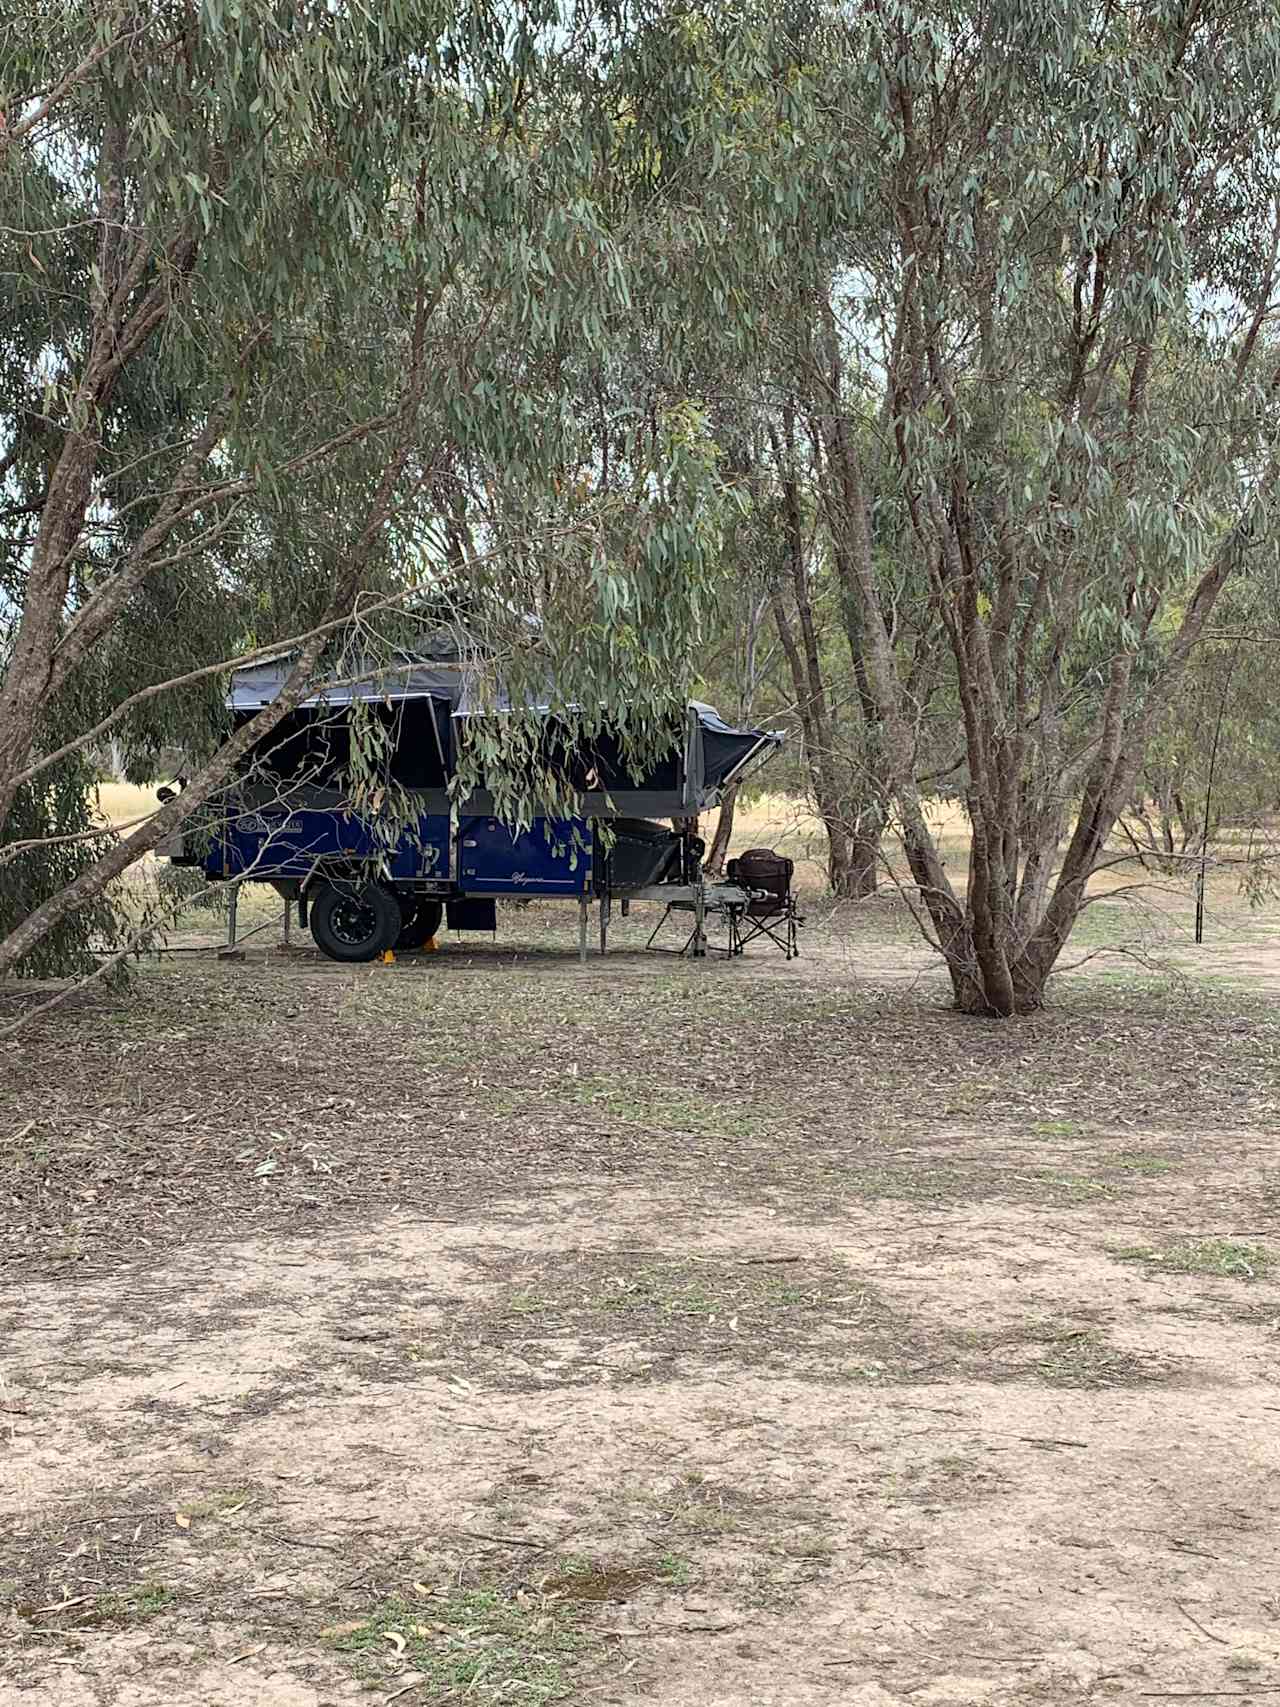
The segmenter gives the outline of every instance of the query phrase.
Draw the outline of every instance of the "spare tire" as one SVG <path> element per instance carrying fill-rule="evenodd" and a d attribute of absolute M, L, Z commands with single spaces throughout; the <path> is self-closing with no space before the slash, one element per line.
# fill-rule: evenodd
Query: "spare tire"
<path fill-rule="evenodd" d="M 310 897 L 309 922 L 314 941 L 326 956 L 340 962 L 359 963 L 375 960 L 395 945 L 402 927 L 402 914 L 396 896 L 381 884 L 339 881 L 325 883 Z"/>

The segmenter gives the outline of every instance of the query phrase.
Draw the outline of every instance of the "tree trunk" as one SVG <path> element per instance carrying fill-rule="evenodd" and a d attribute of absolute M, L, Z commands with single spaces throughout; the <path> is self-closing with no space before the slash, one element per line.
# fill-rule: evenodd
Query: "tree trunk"
<path fill-rule="evenodd" d="M 722 875 L 733 832 L 739 786 L 736 782 L 730 784 L 723 794 L 716 826 L 710 849 L 705 862 L 704 868 L 708 874 L 718 877 Z"/>
<path fill-rule="evenodd" d="M 829 851 L 827 876 L 832 895 L 841 899 L 862 899 L 877 892 L 880 854 L 880 836 L 878 831 L 867 827 L 858 818 L 852 821 L 838 805 L 824 811 L 819 807 L 827 835 Z"/>
<path fill-rule="evenodd" d="M 877 893 L 881 856 L 882 826 L 878 813 L 873 824 L 868 824 L 864 813 L 851 841 L 849 895 L 855 898 L 865 898 Z"/>
<path fill-rule="evenodd" d="M 425 384 L 424 355 L 428 311 L 424 291 L 419 288 L 415 305 L 409 364 L 394 420 L 397 428 L 360 532 L 341 556 L 323 621 L 303 641 L 279 695 L 233 734 L 191 778 L 186 788 L 62 890 L 50 896 L 0 942 L 0 979 L 6 975 L 66 916 L 103 893 L 109 884 L 184 822 L 227 781 L 239 759 L 307 696 L 332 623 L 351 615 L 367 562 L 382 543 L 395 492 L 412 447 Z"/>
<path fill-rule="evenodd" d="M 96 456 L 96 439 L 84 433 L 69 433 L 52 478 L 31 560 L 24 603 L 13 652 L 0 680 L 0 831 L 4 826 L 17 792 L 17 778 L 31 752 L 40 712 L 48 692 L 53 655 L 60 633 L 71 570 L 71 556 L 80 534 L 91 491 L 91 478 Z"/>
<path fill-rule="evenodd" d="M 771 435 L 782 487 L 787 573 L 797 623 L 794 630 L 781 585 L 774 587 L 771 600 L 775 622 L 792 678 L 813 799 L 828 839 L 827 878 L 832 894 L 844 898 L 866 894 L 867 862 L 854 852 L 860 813 L 852 803 L 852 776 L 837 752 L 836 723 L 822 671 L 818 633 L 805 554 L 799 495 L 794 469 L 793 416 L 789 409 L 784 411 L 785 441 Z"/>
<path fill-rule="evenodd" d="M 879 600 L 859 453 L 833 392 L 831 410 L 819 423 L 838 499 L 832 513 L 833 531 L 845 552 L 849 596 L 856 601 L 862 636 L 860 659 L 869 700 L 874 707 L 885 794 L 895 799 L 901 818 L 901 834 L 909 868 L 935 934 L 933 940 L 952 968 L 964 965 L 968 957 L 963 939 L 964 914 L 947 878 L 929 829 L 915 778 L 915 741 L 903 704 L 893 643 Z"/>

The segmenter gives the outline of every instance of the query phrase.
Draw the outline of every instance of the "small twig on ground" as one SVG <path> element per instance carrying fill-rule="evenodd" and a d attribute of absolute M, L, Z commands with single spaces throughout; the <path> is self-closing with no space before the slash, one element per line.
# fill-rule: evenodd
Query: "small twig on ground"
<path fill-rule="evenodd" d="M 1219 1636 L 1208 1630 L 1183 1603 L 1175 1599 L 1174 1604 L 1177 1608 L 1201 1634 L 1210 1640 L 1223 1645 L 1229 1645 L 1228 1639 Z"/>
<path fill-rule="evenodd" d="M 539 1541 L 516 1536 L 495 1534 L 464 1529 L 453 1532 L 471 1538 L 484 1540 L 499 1544 L 520 1546 L 539 1551 L 551 1550 L 560 1545 L 561 1541 L 557 1539 Z"/>
<path fill-rule="evenodd" d="M 1089 1443 L 1081 1441 L 1051 1437 L 1035 1437 L 1019 1436 L 1020 1442 L 1041 1446 L 1066 1447 L 1081 1449 L 1088 1449 Z"/>
<path fill-rule="evenodd" d="M 98 1511 L 75 1513 L 67 1512 L 61 1520 L 68 1523 L 77 1525 L 96 1521 L 121 1521 L 152 1516 L 169 1516 L 173 1507 L 166 1507 L 130 1509 L 119 1511 Z M 76 1503 L 74 1496 L 59 1503 L 72 1506 Z"/>
<path fill-rule="evenodd" d="M 989 1654 L 963 1651 L 958 1651 L 958 1657 L 974 1659 L 990 1663 L 1021 1665 L 1036 1663 L 1047 1657 L 1039 1653 L 1020 1656 L 998 1656 Z"/>
<path fill-rule="evenodd" d="M 797 1263 L 805 1260 L 800 1254 L 791 1255 L 766 1255 L 737 1258 L 726 1256 L 705 1256 L 691 1255 L 681 1260 L 710 1265 L 725 1264 L 740 1266 L 763 1264 L 784 1264 Z"/>
<path fill-rule="evenodd" d="M 271 1540 L 290 1545 L 310 1549 L 328 1551 L 340 1555 L 344 1550 L 339 1546 L 302 1539 L 245 1525 L 244 1527 L 250 1532 Z"/>
<path fill-rule="evenodd" d="M 46 1627 L 30 1625 L 22 1629 L 22 1634 L 27 1635 L 31 1634 L 60 1637 L 95 1632 L 98 1627 L 94 1625 L 85 1626 Z"/>
<path fill-rule="evenodd" d="M 1156 1690 L 1138 1692 L 1142 1698 L 1175 1699 L 1211 1699 L 1252 1697 L 1259 1694 L 1273 1694 L 1280 1693 L 1280 1685 L 1272 1686 L 1264 1685 L 1242 1690 Z"/>
<path fill-rule="evenodd" d="M 1202 1557 L 1217 1561 L 1218 1556 L 1208 1552 L 1194 1549 L 1176 1537 L 1169 1536 L 1164 1530 L 1145 1527 L 1135 1527 L 1134 1533 L 1157 1536 L 1165 1541 L 1178 1552 L 1187 1554 L 1191 1556 Z"/>

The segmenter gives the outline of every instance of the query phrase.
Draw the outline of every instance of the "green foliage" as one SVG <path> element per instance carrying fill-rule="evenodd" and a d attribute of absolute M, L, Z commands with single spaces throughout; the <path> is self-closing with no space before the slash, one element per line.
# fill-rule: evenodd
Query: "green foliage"
<path fill-rule="evenodd" d="M 156 886 L 161 909 L 170 920 L 189 920 L 190 915 L 212 914 L 223 915 L 227 910 L 229 896 L 224 887 L 207 883 L 203 868 L 178 866 L 162 862 L 156 870 Z"/>
<path fill-rule="evenodd" d="M 0 939 L 42 898 L 74 881 L 115 840 L 112 832 L 98 828 L 92 805 L 93 772 L 87 764 L 73 758 L 54 767 L 38 782 L 20 788 L 7 824 L 9 841 L 36 843 L 0 867 Z M 17 976 L 40 978 L 89 973 L 98 965 L 96 951 L 115 949 L 124 942 L 129 921 L 108 895 L 68 914 L 16 967 Z"/>
<path fill-rule="evenodd" d="M 1137 785 L 1140 792 L 1126 821 L 1141 847 L 1185 873 L 1187 865 L 1167 856 L 1199 852 L 1207 823 L 1210 841 L 1233 834 L 1236 851 L 1267 852 L 1266 826 L 1280 799 L 1280 703 L 1274 690 L 1274 651 L 1265 620 L 1227 600 L 1220 621 L 1227 636 L 1196 649 L 1180 690 L 1152 730 Z"/>
<path fill-rule="evenodd" d="M 749 347 L 760 334 L 759 267 L 777 263 L 801 210 L 762 163 L 804 154 L 803 128 L 764 87 L 777 33 L 594 5 L 531 4 L 514 16 L 421 0 L 365 8 L 307 9 L 281 31 L 275 0 L 97 7 L 70 0 L 53 25 L 22 32 L 0 98 L 14 121 L 0 142 L 0 189 L 19 216 L 0 232 L 1 493 L 17 522 L 0 551 L 0 662 L 34 670 L 18 640 L 36 563 L 70 544 L 65 629 L 97 637 L 43 706 L 30 757 L 109 720 L 134 776 L 179 745 L 196 767 L 223 739 L 217 659 L 292 638 L 316 621 L 356 540 L 392 451 L 401 387 L 416 339 L 424 357 L 414 447 L 363 577 L 361 622 L 335 638 L 327 666 L 359 654 L 364 667 L 421 632 L 420 611 L 445 609 L 475 635 L 489 693 L 521 707 L 499 751 L 481 735 L 466 758 L 512 818 L 557 801 L 521 709 L 551 681 L 565 719 L 617 731 L 637 764 L 666 739 L 705 628 L 727 502 L 713 441 L 689 387 L 694 350 Z M 585 394 L 621 399 L 606 449 Z M 92 448 L 84 483 L 63 478 L 82 441 Z M 58 475 L 58 512 L 44 505 Z"/>
<path fill-rule="evenodd" d="M 808 64 L 829 128 L 807 183 L 830 220 L 791 270 L 792 300 L 771 344 L 773 388 L 759 397 L 779 468 L 799 456 L 816 508 L 814 559 L 829 555 L 859 629 L 875 752 L 889 783 L 928 933 L 947 958 L 961 1007 L 1005 1014 L 1035 1007 L 1147 749 L 1177 702 L 1185 668 L 1224 585 L 1274 588 L 1280 556 L 1274 449 L 1280 418 L 1268 308 L 1274 284 L 1280 121 L 1270 94 L 1280 76 L 1280 25 L 1266 0 L 1195 7 L 1123 0 L 1103 17 L 1085 0 L 979 8 L 960 0 L 925 8 L 895 0 L 875 8 L 823 10 L 814 20 Z M 953 888 L 919 799 L 939 786 L 962 793 L 973 829 L 969 882 Z M 790 409 L 803 424 L 796 452 L 777 443 Z"/>
<path fill-rule="evenodd" d="M 573 806 L 531 701 L 547 701 L 569 741 L 611 729 L 636 767 L 665 743 L 699 673 L 779 712 L 798 698 L 781 660 L 727 630 L 752 625 L 799 551 L 829 705 L 807 731 L 805 783 L 877 833 L 891 792 L 906 830 L 918 788 L 964 794 L 989 878 L 956 896 L 916 822 L 913 873 L 955 966 L 1020 961 L 1033 1005 L 1115 809 L 1134 797 L 1134 755 L 1186 775 L 1195 725 L 1177 728 L 1181 623 L 1232 578 L 1274 585 L 1280 554 L 1271 490 L 1278 403 L 1267 315 L 1280 144 L 1280 32 L 1269 0 L 1050 4 L 685 9 L 535 0 L 513 12 L 419 0 L 302 10 L 281 30 L 276 0 L 69 2 L 15 36 L 3 73 L 0 191 L 15 214 L 0 233 L 0 664 L 11 672 L 34 565 L 62 523 L 44 512 L 52 476 L 85 435 L 94 448 L 56 608 L 73 636 L 140 562 L 147 570 L 39 714 L 35 755 L 110 719 L 137 776 L 180 745 L 197 765 L 223 738 L 218 659 L 294 639 L 322 614 L 394 460 L 404 377 L 424 357 L 412 445 L 362 570 L 358 619 L 335 631 L 325 668 L 369 667 L 445 620 L 474 638 L 478 703 L 504 715 L 468 723 L 460 790 L 483 778 L 508 820 Z M 1272 737 L 1241 709 L 1230 730 L 1228 768 L 1261 776 Z M 1042 882 L 1078 801 L 1098 797 L 1059 889 Z M 367 799 L 382 789 L 379 726 L 371 720 L 358 741 L 352 780 Z M 88 381 L 125 350 L 109 384 Z M 887 645 L 869 674 L 877 622 Z"/>
<path fill-rule="evenodd" d="M 161 337 L 144 343 L 111 392 L 95 495 L 103 507 L 85 534 L 81 596 L 102 580 L 149 519 L 181 455 L 182 426 L 215 415 L 221 427 L 207 469 L 221 493 L 177 534 L 190 547 L 139 593 L 124 659 L 195 661 L 215 643 L 256 642 L 299 625 L 327 582 L 343 509 L 367 491 L 381 440 L 316 460 L 314 448 L 386 406 L 402 368 L 412 288 L 421 283 L 431 310 L 422 474 L 434 477 L 394 519 L 383 588 L 403 584 L 407 570 L 498 625 L 543 602 L 545 576 L 573 584 L 548 601 L 575 633 L 621 624 L 607 658 L 639 690 L 688 657 L 656 657 L 647 676 L 628 654 L 652 644 L 653 582 L 666 583 L 671 645 L 698 620 L 682 585 L 701 576 L 717 538 L 713 447 L 686 389 L 691 341 L 725 347 L 747 348 L 759 330 L 752 283 L 759 266 L 777 264 L 800 206 L 773 183 L 773 166 L 802 154 L 805 137 L 759 86 L 774 51 L 767 32 L 634 17 L 606 6 L 529 5 L 516 21 L 428 0 L 308 13 L 284 33 L 268 0 L 163 9 L 174 33 L 128 34 L 140 15 L 124 0 L 106 11 L 72 3 L 7 66 L 9 110 L 91 50 L 115 43 L 21 145 L 0 153 L 0 171 L 24 222 L 6 231 L 4 364 L 15 444 L 8 477 L 30 494 L 78 408 L 77 371 L 98 303 L 104 194 L 124 200 L 145 286 L 165 274 L 175 287 Z M 595 425 L 577 406 L 586 382 L 624 397 L 636 358 L 647 367 L 645 392 L 624 405 L 627 454 L 614 456 L 607 504 Z M 461 492 L 477 554 L 452 585 L 442 547 Z M 30 536 L 12 542 L 8 573 L 15 589 Z M 548 621 L 543 645 L 571 664 L 564 636 Z M 546 533 L 573 540 L 565 561 Z M 729 241 L 724 225 L 757 215 Z M 101 683 L 108 704 L 124 683 Z"/>

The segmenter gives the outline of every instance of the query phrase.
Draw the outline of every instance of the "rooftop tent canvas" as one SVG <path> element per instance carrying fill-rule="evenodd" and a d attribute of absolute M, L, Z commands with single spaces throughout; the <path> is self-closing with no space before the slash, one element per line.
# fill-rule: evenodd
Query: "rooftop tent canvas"
<path fill-rule="evenodd" d="M 409 789 L 439 790 L 448 786 L 456 744 L 448 725 L 457 718 L 483 714 L 471 710 L 466 664 L 433 648 L 433 655 L 401 654 L 396 664 L 365 675 L 355 670 L 317 690 L 292 717 L 288 731 L 277 731 L 275 745 L 291 762 L 270 765 L 281 778 L 300 775 L 303 754 L 314 760 L 319 730 L 323 729 L 325 780 L 331 788 L 341 768 L 343 706 L 383 702 L 392 739 L 391 778 Z M 782 739 L 780 733 L 731 727 L 710 705 L 689 703 L 684 743 L 637 777 L 628 773 L 619 742 L 605 735 L 570 761 L 585 818 L 693 816 L 716 805 L 725 786 L 775 749 Z M 272 698 L 288 673 L 287 656 L 259 662 L 235 673 L 226 703 L 235 716 L 245 717 Z M 482 796 L 468 803 L 477 811 L 490 809 Z M 431 703 L 431 715 L 413 705 L 421 700 Z"/>

